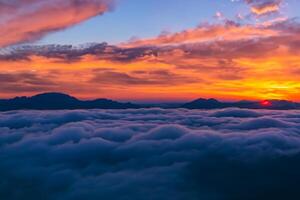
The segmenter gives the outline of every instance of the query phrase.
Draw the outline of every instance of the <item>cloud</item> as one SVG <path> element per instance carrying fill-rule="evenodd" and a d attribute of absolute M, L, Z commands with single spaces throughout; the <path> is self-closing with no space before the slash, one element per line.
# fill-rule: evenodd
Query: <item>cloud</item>
<path fill-rule="evenodd" d="M 137 86 L 138 85 L 177 85 L 187 83 L 193 83 L 201 81 L 201 79 L 192 78 L 187 76 L 176 74 L 166 70 L 142 71 L 137 71 L 132 73 L 132 75 L 125 73 L 110 71 L 104 70 L 106 71 L 96 71 L 94 76 L 90 81 L 95 84 L 109 85 L 113 84 L 124 85 L 129 85 L 127 86 L 133 85 Z"/>
<path fill-rule="evenodd" d="M 0 176 L 0 199 L 18 199 L 22 198 L 33 199 L 122 199 L 205 199 L 209 200 L 218 199 L 265 199 L 266 197 L 274 199 L 293 199 L 299 196 L 299 191 L 297 185 L 300 179 L 299 170 L 300 164 L 299 111 L 259 111 L 235 109 L 229 109 L 210 111 L 175 109 L 166 110 L 160 109 L 142 109 L 138 110 L 88 110 L 66 111 L 13 111 L 0 113 Z"/>
<path fill-rule="evenodd" d="M 106 43 L 82 45 L 78 46 L 66 45 L 47 45 L 33 46 L 27 45 L 3 49 L 0 55 L 0 67 L 2 73 L 16 75 L 29 70 L 34 70 L 37 76 L 46 78 L 52 82 L 57 83 L 58 87 L 42 88 L 37 84 L 32 89 L 28 88 L 26 95 L 34 95 L 33 91 L 46 92 L 55 90 L 73 94 L 80 97 L 91 98 L 98 98 L 97 94 L 101 93 L 103 97 L 121 100 L 128 100 L 128 93 L 136 93 L 140 95 L 134 98 L 143 99 L 152 98 L 161 99 L 163 94 L 168 99 L 185 101 L 201 97 L 209 98 L 248 99 L 286 99 L 296 101 L 299 97 L 299 78 L 296 73 L 299 67 L 299 40 L 300 26 L 297 20 L 280 18 L 260 24 L 242 24 L 230 21 L 219 24 L 202 24 L 195 28 L 176 33 L 166 33 L 157 37 L 141 39 L 118 45 L 110 45 Z M 5 91 L 14 91 L 12 86 Z M 106 87 L 94 87 L 101 84 Z M 50 74 L 56 77 L 45 77 Z M 8 96 L 7 93 L 1 96 Z"/>
<path fill-rule="evenodd" d="M 280 11 L 280 7 L 284 0 L 245 0 L 245 2 L 251 6 L 251 12 L 256 15 L 258 16 L 271 14 L 272 13 L 276 13 Z"/>
<path fill-rule="evenodd" d="M 20 0 L 12 1 L 0 0 L 0 16 L 1 32 L 0 47 L 8 46 L 21 43 L 35 41 L 52 32 L 61 30 L 75 25 L 92 17 L 103 14 L 111 9 L 114 4 L 114 0 L 89 0 L 85 1 L 81 0 L 67 0 L 62 3 L 58 0 L 51 1 L 47 0 L 42 2 L 37 0 Z M 242 33 L 244 36 L 247 31 L 248 36 L 260 34 L 264 33 L 256 29 L 251 29 L 251 27 L 246 27 L 240 30 L 233 26 L 216 26 L 212 25 L 207 31 L 206 25 L 195 30 L 188 30 L 170 37 L 163 35 L 160 38 L 160 43 L 170 43 L 173 41 L 181 40 L 183 36 L 192 41 L 194 40 L 205 39 L 214 35 L 217 37 L 232 37 L 232 34 L 239 35 Z M 252 13 L 256 15 L 264 15 L 276 12 L 278 12 L 283 1 L 284 0 L 245 0 L 245 2 L 251 6 Z M 222 14 L 217 11 L 216 17 L 222 18 Z M 136 41 L 135 44 L 143 44 L 145 41 Z"/>
<path fill-rule="evenodd" d="M 195 28 L 181 32 L 164 34 L 154 38 L 137 40 L 119 45 L 110 45 L 106 43 L 92 44 L 80 46 L 64 45 L 44 45 L 38 46 L 30 45 L 4 49 L 0 55 L 0 61 L 19 61 L 32 59 L 36 56 L 54 59 L 59 62 L 65 62 L 76 63 L 90 55 L 97 59 L 125 63 L 147 60 L 159 61 L 163 62 L 168 60 L 164 56 L 168 57 L 171 55 L 177 57 L 198 57 L 221 56 L 225 59 L 232 57 L 243 56 L 256 57 L 260 55 L 262 57 L 282 43 L 288 46 L 292 45 L 291 39 L 298 39 L 299 25 L 297 21 L 288 20 L 284 18 L 267 23 L 258 25 L 245 25 L 230 21 L 220 24 L 202 24 Z M 223 62 L 223 65 L 227 65 L 231 60 L 220 60 L 217 62 Z M 272 44 L 270 41 L 274 41 Z"/>
<path fill-rule="evenodd" d="M 39 92 L 47 90 L 56 89 L 58 85 L 59 84 L 52 79 L 56 79 L 54 75 L 46 74 L 39 74 L 34 72 L 22 71 L 21 72 L 13 73 L 0 73 L 0 84 L 1 82 L 0 89 L 1 91 L 9 93 L 31 92 Z"/>
<path fill-rule="evenodd" d="M 167 34 L 163 34 L 155 38 L 137 40 L 126 43 L 122 45 L 126 47 L 149 46 L 156 46 L 185 44 L 192 43 L 209 42 L 218 40 L 233 41 L 238 40 L 249 39 L 259 37 L 267 37 L 274 36 L 278 35 L 278 32 L 268 28 L 254 25 L 242 25 L 237 23 L 233 21 L 228 21 L 228 19 L 225 23 L 219 24 L 201 24 L 196 28 L 182 31 L 182 32 Z"/>
<path fill-rule="evenodd" d="M 47 0 L 43 1 L 35 0 L 18 0 L 14 1 L 0 0 L 0 20 L 1 28 L 0 33 L 1 37 L 0 42 L 0 47 L 2 47 L 20 43 L 29 42 L 39 39 L 51 32 L 58 31 L 70 27 L 90 18 L 107 12 L 112 6 L 114 0 L 68 0 L 64 1 L 56 0 Z"/>
<path fill-rule="evenodd" d="M 94 55 L 98 59 L 107 60 L 111 60 L 117 62 L 128 62 L 133 61 L 148 55 L 152 55 L 155 51 L 155 49 L 148 48 L 144 47 L 130 48 L 122 48 L 117 46 L 109 45 L 106 43 L 96 43 L 94 44 L 88 44 L 80 46 L 68 45 L 40 45 L 42 46 L 34 45 L 26 45 L 10 48 L 6 48 L 0 56 L 0 60 L 15 61 L 30 60 L 32 57 L 37 56 L 56 59 L 59 62 L 65 62 L 72 63 L 80 61 L 84 56 L 89 55 Z"/>
<path fill-rule="evenodd" d="M 185 59 L 200 57 L 217 57 L 217 62 L 223 66 L 235 65 L 230 58 L 243 57 L 263 57 L 267 54 L 276 50 L 277 45 L 284 45 L 289 48 L 295 42 L 289 42 L 292 40 L 298 40 L 299 27 L 299 23 L 291 20 L 280 20 L 273 23 L 258 25 L 244 25 L 229 21 L 223 24 L 214 25 L 206 24 L 201 25 L 197 28 L 176 33 L 171 33 L 162 35 L 155 38 L 132 41 L 126 44 L 118 45 L 108 45 L 107 43 L 93 44 L 82 46 L 60 45 L 24 46 L 8 48 L 0 54 L 0 61 L 31 61 L 35 56 L 53 59 L 57 62 L 75 63 L 85 59 L 97 59 L 121 63 L 127 63 L 147 60 L 159 62 L 168 62 L 172 55 L 175 59 L 179 57 Z"/>
<path fill-rule="evenodd" d="M 218 117 L 232 117 L 245 118 L 249 118 L 253 117 L 253 118 L 261 116 L 258 112 L 255 112 L 250 110 L 232 109 L 228 109 L 224 110 L 218 111 L 214 113 L 213 112 L 213 116 Z"/>

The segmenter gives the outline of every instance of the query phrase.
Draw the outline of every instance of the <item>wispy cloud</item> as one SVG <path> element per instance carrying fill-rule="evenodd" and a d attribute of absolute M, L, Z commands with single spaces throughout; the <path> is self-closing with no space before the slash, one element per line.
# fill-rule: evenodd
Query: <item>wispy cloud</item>
<path fill-rule="evenodd" d="M 105 13 L 113 6 L 113 0 L 66 0 L 62 1 L 58 0 L 47 0 L 43 1 L 35 0 L 18 0 L 14 1 L 0 0 L 0 23 L 1 27 L 0 32 L 1 37 L 0 40 L 0 47 L 26 42 L 37 40 L 51 32 L 61 30 L 77 24 L 92 17 Z"/>
<path fill-rule="evenodd" d="M 269 28 L 257 25 L 244 25 L 228 20 L 223 23 L 219 24 L 200 24 L 197 28 L 186 30 L 176 33 L 163 34 L 155 38 L 136 40 L 122 45 L 126 47 L 139 46 L 164 45 L 174 45 L 190 43 L 208 42 L 217 40 L 221 41 L 249 39 L 256 37 L 267 37 L 274 36 L 279 34 L 278 32 Z"/>

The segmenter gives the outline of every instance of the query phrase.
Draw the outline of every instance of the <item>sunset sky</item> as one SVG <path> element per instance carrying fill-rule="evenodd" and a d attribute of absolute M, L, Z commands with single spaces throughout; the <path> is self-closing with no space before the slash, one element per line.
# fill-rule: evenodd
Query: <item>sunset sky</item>
<path fill-rule="evenodd" d="M 0 0 L 0 98 L 28 95 L 51 91 L 62 92 L 84 99 L 109 98 L 116 100 L 150 102 L 166 101 L 170 102 L 192 100 L 196 98 L 216 98 L 222 100 L 242 100 L 285 99 L 300 102 L 300 31 L 299 12 L 300 2 L 296 0 L 114 0 L 13 0 Z"/>

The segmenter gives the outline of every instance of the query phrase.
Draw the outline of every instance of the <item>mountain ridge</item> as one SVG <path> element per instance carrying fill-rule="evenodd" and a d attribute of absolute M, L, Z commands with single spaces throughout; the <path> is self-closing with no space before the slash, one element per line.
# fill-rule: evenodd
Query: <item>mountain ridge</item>
<path fill-rule="evenodd" d="M 200 109 L 220 109 L 234 107 L 234 108 L 255 109 L 274 109 L 283 110 L 300 109 L 300 103 L 284 100 L 274 100 L 254 101 L 250 101 L 244 100 L 233 102 L 223 102 L 213 98 L 207 99 L 201 98 L 185 103 L 181 104 L 177 104 L 173 106 L 169 106 L 168 104 L 152 104 L 148 105 L 129 103 L 131 102 L 124 103 L 108 99 L 102 98 L 91 100 L 81 100 L 77 98 L 67 94 L 56 92 L 50 92 L 48 93 L 43 93 L 39 94 L 29 97 L 24 96 L 7 99 L 0 99 L 0 111 L 21 110 L 48 110 L 71 109 L 127 109 L 150 108 L 154 107 L 165 108 L 171 108 Z"/>
<path fill-rule="evenodd" d="M 27 110 L 34 110 L 32 109 L 41 110 L 47 110 L 70 109 L 116 109 L 137 108 L 141 108 L 138 105 L 130 103 L 123 103 L 107 99 L 84 100 L 80 100 L 72 96 L 62 93 L 52 92 L 50 93 L 45 93 L 39 94 L 29 97 L 17 97 L 10 99 L 0 99 L 0 111 L 19 110 L 23 109 Z"/>

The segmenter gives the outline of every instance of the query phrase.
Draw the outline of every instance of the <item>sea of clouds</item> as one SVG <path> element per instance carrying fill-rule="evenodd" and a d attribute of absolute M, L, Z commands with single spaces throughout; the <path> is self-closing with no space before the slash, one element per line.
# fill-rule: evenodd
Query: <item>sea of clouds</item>
<path fill-rule="evenodd" d="M 13 111 L 0 113 L 0 199 L 7 200 L 27 199 L 32 200 L 92 200 L 96 199 L 141 200 L 217 200 L 296 199 L 300 196 L 299 184 L 300 180 L 300 111 L 260 111 L 236 109 L 230 109 L 207 111 L 178 109 L 100 110 L 52 111 Z"/>

